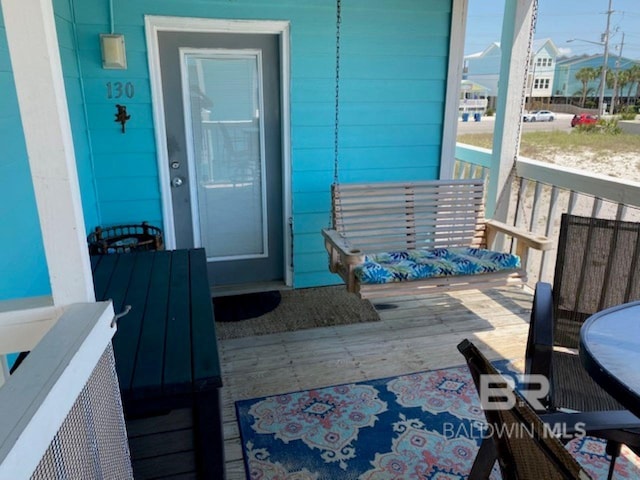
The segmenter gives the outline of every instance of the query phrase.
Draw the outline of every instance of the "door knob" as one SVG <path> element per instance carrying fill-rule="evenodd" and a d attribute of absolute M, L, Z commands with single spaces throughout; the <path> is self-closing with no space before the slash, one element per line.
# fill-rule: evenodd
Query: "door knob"
<path fill-rule="evenodd" d="M 181 177 L 173 177 L 171 181 L 171 186 L 174 187 L 179 187 L 183 185 L 184 181 L 185 180 Z"/>

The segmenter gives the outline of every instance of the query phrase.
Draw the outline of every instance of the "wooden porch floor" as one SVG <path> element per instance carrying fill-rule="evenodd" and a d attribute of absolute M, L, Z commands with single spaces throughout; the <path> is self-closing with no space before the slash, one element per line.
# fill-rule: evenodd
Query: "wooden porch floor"
<path fill-rule="evenodd" d="M 222 341 L 218 343 L 223 372 L 223 409 L 227 480 L 246 480 L 234 403 L 238 400 L 343 383 L 360 381 L 463 364 L 463 359 L 455 347 L 464 338 L 468 338 L 479 346 L 489 358 L 523 359 L 532 295 L 516 287 L 484 291 L 468 291 L 372 302 L 379 308 L 381 321 Z"/>

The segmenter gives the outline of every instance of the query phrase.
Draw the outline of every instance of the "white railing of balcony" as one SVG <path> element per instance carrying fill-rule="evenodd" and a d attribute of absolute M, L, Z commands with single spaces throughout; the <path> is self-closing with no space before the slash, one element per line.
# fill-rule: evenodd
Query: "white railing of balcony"
<path fill-rule="evenodd" d="M 546 236 L 553 240 L 557 240 L 561 214 L 565 213 L 602 218 L 613 218 L 630 221 L 640 221 L 640 183 L 593 173 L 521 157 L 516 162 L 514 179 L 509 185 L 509 190 L 500 195 L 498 203 L 507 202 L 508 210 L 506 222 Z M 490 150 L 457 143 L 456 150 L 456 166 L 454 172 L 455 178 L 488 178 L 491 154 Z M 547 252 L 533 252 L 527 266 L 529 273 L 529 284 L 533 285 L 537 280 L 552 281 L 553 271 L 555 263 L 555 249 Z"/>
<path fill-rule="evenodd" d="M 488 99 L 461 99 L 459 103 L 459 114 L 464 113 L 485 112 L 487 108 L 488 104 Z"/>
<path fill-rule="evenodd" d="M 133 478 L 124 420 L 111 343 L 111 339 L 116 330 L 111 302 L 75 304 L 60 308 L 39 307 L 35 310 L 0 311 L 0 353 L 25 349 L 31 352 L 0 389 L 0 479 L 17 479 L 117 478 L 125 480 Z"/>

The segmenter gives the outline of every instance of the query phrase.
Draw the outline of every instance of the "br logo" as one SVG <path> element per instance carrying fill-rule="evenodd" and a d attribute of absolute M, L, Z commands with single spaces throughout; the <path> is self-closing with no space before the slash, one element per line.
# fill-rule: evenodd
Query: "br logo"
<path fill-rule="evenodd" d="M 480 390 L 479 394 L 483 409 L 488 410 L 508 410 L 515 406 L 517 397 L 513 391 L 515 388 L 515 382 L 513 378 L 494 374 L 485 374 L 480 376 Z M 518 374 L 516 377 L 521 386 L 518 390 L 531 406 L 535 410 L 545 410 L 545 406 L 540 402 L 549 394 L 549 381 L 544 375 L 536 374 Z"/>

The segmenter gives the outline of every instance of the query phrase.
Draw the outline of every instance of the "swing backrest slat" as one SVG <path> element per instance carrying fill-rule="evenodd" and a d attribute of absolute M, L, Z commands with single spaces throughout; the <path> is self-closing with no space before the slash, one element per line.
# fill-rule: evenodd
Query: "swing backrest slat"
<path fill-rule="evenodd" d="M 376 253 L 419 248 L 484 247 L 484 182 L 479 179 L 464 180 L 441 180 L 406 182 L 360 183 L 334 184 L 332 188 L 332 200 L 334 228 L 354 246 L 366 253 Z"/>

